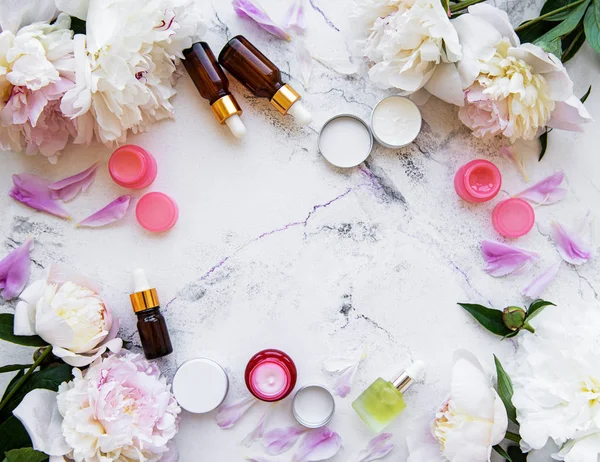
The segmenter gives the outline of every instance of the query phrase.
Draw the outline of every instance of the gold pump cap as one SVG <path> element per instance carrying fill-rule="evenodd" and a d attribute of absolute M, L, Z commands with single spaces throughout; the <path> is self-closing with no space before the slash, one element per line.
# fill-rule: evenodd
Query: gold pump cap
<path fill-rule="evenodd" d="M 289 110 L 295 102 L 301 98 L 300 94 L 293 89 L 289 84 L 284 84 L 275 94 L 270 101 L 273 106 L 283 115 L 286 115 Z"/>
<path fill-rule="evenodd" d="M 159 299 L 155 288 L 151 288 L 147 280 L 145 271 L 139 268 L 134 270 L 132 274 L 134 282 L 135 292 L 130 294 L 130 298 L 134 312 L 137 313 L 149 309 L 160 307 Z"/>
<path fill-rule="evenodd" d="M 226 95 L 214 102 L 211 106 L 213 112 L 220 124 L 224 124 L 227 119 L 234 115 L 241 115 L 243 112 L 236 100 L 232 95 Z"/>

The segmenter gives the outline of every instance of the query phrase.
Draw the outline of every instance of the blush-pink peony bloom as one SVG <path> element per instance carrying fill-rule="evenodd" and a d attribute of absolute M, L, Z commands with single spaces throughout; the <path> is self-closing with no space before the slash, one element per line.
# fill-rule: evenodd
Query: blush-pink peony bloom
<path fill-rule="evenodd" d="M 482 87 L 476 83 L 465 91 L 465 105 L 459 108 L 459 117 L 462 123 L 471 129 L 476 137 L 482 137 L 486 135 L 494 135 L 502 133 L 508 125 L 508 109 L 507 100 L 496 100 L 485 94 Z"/>

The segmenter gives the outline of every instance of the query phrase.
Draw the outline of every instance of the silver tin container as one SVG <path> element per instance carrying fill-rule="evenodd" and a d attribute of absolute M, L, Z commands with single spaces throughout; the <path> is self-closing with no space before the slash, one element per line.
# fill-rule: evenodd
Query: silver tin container
<path fill-rule="evenodd" d="M 371 125 L 371 131 L 373 136 L 378 143 L 386 148 L 395 149 L 401 148 L 410 145 L 416 138 L 420 132 L 422 125 L 422 115 L 417 105 L 409 99 L 399 95 L 393 95 L 384 98 L 377 103 L 373 109 L 371 113 L 370 123 Z M 377 109 L 382 103 L 393 98 L 402 98 L 406 99 L 412 103 L 417 110 L 419 114 L 421 123 L 419 127 L 419 130 L 415 136 L 412 140 L 404 144 L 396 145 L 389 144 L 383 141 L 378 137 L 376 132 L 374 128 L 374 116 Z"/>
<path fill-rule="evenodd" d="M 325 387 L 316 383 L 306 385 L 300 388 L 296 393 L 293 400 L 292 407 L 294 417 L 298 423 L 307 428 L 319 428 L 328 424 L 331 420 L 335 412 L 335 400 L 332 393 Z M 304 417 L 301 414 L 298 408 L 298 398 L 303 393 L 305 393 L 312 388 L 316 388 L 325 392 L 331 398 L 331 408 L 325 417 L 316 421 L 309 421 Z"/>
<path fill-rule="evenodd" d="M 328 162 L 337 167 L 342 168 L 350 168 L 355 167 L 359 165 L 365 160 L 369 157 L 373 148 L 373 134 L 371 129 L 366 121 L 355 115 L 346 113 L 342 113 L 344 114 L 339 114 L 332 117 L 325 122 L 321 128 L 318 133 L 318 147 L 319 151 Z M 335 162 L 330 159 L 323 151 L 321 142 L 323 130 L 328 126 L 331 122 L 341 118 L 350 118 L 356 120 L 362 124 L 367 130 L 370 136 L 370 143 L 369 147 L 368 152 L 365 153 L 364 158 L 358 162 L 350 162 L 346 164 L 339 162 Z"/>

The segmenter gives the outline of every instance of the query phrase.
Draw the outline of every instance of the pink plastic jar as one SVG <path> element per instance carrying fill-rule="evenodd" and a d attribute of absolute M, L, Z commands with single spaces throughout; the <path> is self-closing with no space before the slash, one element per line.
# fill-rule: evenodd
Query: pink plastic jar
<path fill-rule="evenodd" d="M 121 186 L 132 189 L 141 189 L 150 185 L 156 177 L 157 173 L 157 165 L 156 161 L 152 155 L 142 148 L 136 145 L 124 145 L 114 151 L 110 158 L 108 166 L 110 175 L 115 182 Z"/>
<path fill-rule="evenodd" d="M 248 363 L 245 372 L 245 381 L 249 391 L 257 398 L 262 401 L 271 402 L 282 400 L 290 394 L 296 385 L 297 377 L 297 372 L 295 364 L 287 354 L 279 350 L 273 349 L 268 349 L 260 352 L 253 356 Z"/>
<path fill-rule="evenodd" d="M 161 192 L 150 192 L 141 197 L 136 206 L 136 217 L 141 226 L 147 230 L 153 232 L 163 232 L 172 228 L 178 220 L 179 212 L 177 205 L 172 198 Z"/>
<path fill-rule="evenodd" d="M 518 238 L 528 233 L 533 227 L 535 223 L 535 213 L 533 207 L 526 201 L 520 198 L 511 198 L 498 203 L 492 212 L 492 223 L 497 232 L 506 237 L 511 238 Z"/>
<path fill-rule="evenodd" d="M 496 166 L 491 162 L 482 159 L 478 159 L 470 162 L 461 167 L 455 175 L 454 184 L 456 192 L 463 200 L 473 203 L 479 203 L 486 202 L 494 198 L 498 193 L 501 187 L 502 179 L 500 172 Z"/>

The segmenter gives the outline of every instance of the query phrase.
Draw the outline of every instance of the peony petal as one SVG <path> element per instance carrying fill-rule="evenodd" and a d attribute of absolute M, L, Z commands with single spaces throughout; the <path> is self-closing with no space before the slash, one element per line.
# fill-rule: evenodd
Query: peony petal
<path fill-rule="evenodd" d="M 560 187 L 564 179 L 564 172 L 557 172 L 542 180 L 529 188 L 514 196 L 522 198 L 539 205 L 549 205 L 554 204 L 560 201 L 565 197 L 567 190 Z"/>
<path fill-rule="evenodd" d="M 14 199 L 36 210 L 42 211 L 63 218 L 70 219 L 69 213 L 65 210 L 59 202 L 52 197 L 52 192 L 48 187 L 50 183 L 49 181 L 32 174 L 16 174 L 12 176 L 14 185 L 8 194 Z"/>
<path fill-rule="evenodd" d="M 331 358 L 325 361 L 323 367 L 329 373 L 337 376 L 334 386 L 335 394 L 343 398 L 347 396 L 350 393 L 355 376 L 362 361 L 366 358 L 367 354 L 363 354 L 360 358 Z"/>
<path fill-rule="evenodd" d="M 531 299 L 535 300 L 539 298 L 542 293 L 550 284 L 554 280 L 557 275 L 560 268 L 561 263 L 560 261 L 548 269 L 538 276 L 522 290 L 523 295 Z"/>
<path fill-rule="evenodd" d="M 592 122 L 593 120 L 582 102 L 575 96 L 572 96 L 564 101 L 557 101 L 554 110 L 550 119 L 547 123 L 548 127 L 572 131 L 582 131 L 580 124 Z"/>
<path fill-rule="evenodd" d="M 289 426 L 291 427 L 277 428 L 269 431 L 262 437 L 261 442 L 265 448 L 266 452 L 271 455 L 279 455 L 291 449 L 296 443 L 299 437 L 307 431 L 307 428 L 296 426 Z"/>
<path fill-rule="evenodd" d="M 469 14 L 481 19 L 489 24 L 500 33 L 501 36 L 508 39 L 513 47 L 519 47 L 520 41 L 511 23 L 507 13 L 501 9 L 491 5 L 482 3 L 470 6 L 468 9 Z"/>
<path fill-rule="evenodd" d="M 587 214 L 575 230 L 568 230 L 563 226 L 557 222 L 553 222 L 551 234 L 558 251 L 561 256 L 565 261 L 574 265 L 580 265 L 588 261 L 592 256 L 592 246 L 590 242 L 587 242 L 586 236 L 589 232 L 590 225 L 588 216 Z"/>
<path fill-rule="evenodd" d="M 61 11 L 67 13 L 68 15 L 86 21 L 89 0 L 55 0 L 57 8 Z"/>
<path fill-rule="evenodd" d="M 446 102 L 458 106 L 464 106 L 464 96 L 460 74 L 459 74 L 455 63 L 441 63 L 436 66 L 435 71 L 424 87 L 429 93 Z"/>
<path fill-rule="evenodd" d="M 130 194 L 121 196 L 90 216 L 78 223 L 77 226 L 82 227 L 100 227 L 117 221 L 123 218 L 127 212 L 130 204 L 131 198 Z"/>
<path fill-rule="evenodd" d="M 2 0 L 0 3 L 0 31 L 10 31 L 16 34 L 19 29 L 34 22 L 45 21 L 51 21 L 57 14 L 55 0 Z"/>
<path fill-rule="evenodd" d="M 252 396 L 247 397 L 228 405 L 221 406 L 217 412 L 216 419 L 218 426 L 223 429 L 228 429 L 233 427 L 249 410 L 252 406 L 258 402 L 258 400 Z"/>
<path fill-rule="evenodd" d="M 249 447 L 255 442 L 262 438 L 263 436 L 270 409 L 264 412 L 257 425 L 242 441 L 242 445 Z"/>
<path fill-rule="evenodd" d="M 359 455 L 359 462 L 369 462 L 381 459 L 388 455 L 395 447 L 390 441 L 393 435 L 390 433 L 382 433 L 369 441 L 367 448 L 362 451 Z"/>
<path fill-rule="evenodd" d="M 55 199 L 59 199 L 65 201 L 69 201 L 76 197 L 79 193 L 84 192 L 88 189 L 93 182 L 95 178 L 98 163 L 96 162 L 89 168 L 79 173 L 49 185 L 49 189 L 52 190 L 52 197 Z"/>
<path fill-rule="evenodd" d="M 284 22 L 285 28 L 294 30 L 299 33 L 305 32 L 307 26 L 307 22 L 305 14 L 304 7 L 305 0 L 292 0 L 292 3 L 288 9 L 286 13 Z"/>
<path fill-rule="evenodd" d="M 30 253 L 33 243 L 33 239 L 29 238 L 20 246 L 11 251 L 6 257 L 0 261 L 0 295 L 5 300 L 10 300 L 21 294 L 30 276 Z"/>
<path fill-rule="evenodd" d="M 339 434 L 335 433 L 327 427 L 323 427 L 318 429 L 312 430 L 307 432 L 301 441 L 299 449 L 292 459 L 292 462 L 313 462 L 326 460 L 336 455 L 342 447 L 342 440 Z"/>
<path fill-rule="evenodd" d="M 241 17 L 246 17 L 253 20 L 262 28 L 271 34 L 281 39 L 289 41 L 290 37 L 285 31 L 274 22 L 262 7 L 250 0 L 233 0 L 232 3 L 234 9 L 237 15 Z"/>
<path fill-rule="evenodd" d="M 29 392 L 13 412 L 14 416 L 19 419 L 27 431 L 32 441 L 33 448 L 52 456 L 61 456 L 68 453 L 72 450 L 63 437 L 61 426 L 63 419 L 58 410 L 56 398 L 57 392 L 39 388 Z"/>
<path fill-rule="evenodd" d="M 302 77 L 305 89 L 308 88 L 308 85 L 313 66 L 312 56 L 306 45 L 305 41 L 301 39 L 297 39 L 295 45 L 296 55 L 297 59 L 300 69 L 300 73 Z"/>
<path fill-rule="evenodd" d="M 15 307 L 15 315 L 13 329 L 13 333 L 16 335 L 28 335 L 26 336 L 36 335 L 35 324 L 36 303 L 43 295 L 47 287 L 46 281 L 42 279 L 34 282 L 24 289 L 20 296 L 20 300 Z"/>
<path fill-rule="evenodd" d="M 484 240 L 481 244 L 481 248 L 483 257 L 487 264 L 486 268 L 486 272 L 492 276 L 497 277 L 501 277 L 516 271 L 522 270 L 527 264 L 536 259 L 539 258 L 538 254 L 495 241 Z"/>
<path fill-rule="evenodd" d="M 526 181 L 530 181 L 524 167 L 524 159 L 527 157 L 539 157 L 541 150 L 541 143 L 539 139 L 534 140 L 518 140 L 509 146 L 505 146 L 500 149 L 501 153 L 510 161 L 515 168 L 523 177 Z"/>

